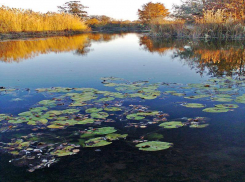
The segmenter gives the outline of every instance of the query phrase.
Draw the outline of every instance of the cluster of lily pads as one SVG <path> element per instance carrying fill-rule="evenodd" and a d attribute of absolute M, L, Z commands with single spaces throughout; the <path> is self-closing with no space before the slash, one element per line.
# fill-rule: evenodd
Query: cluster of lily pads
<path fill-rule="evenodd" d="M 245 77 L 239 80 L 228 77 L 222 78 L 211 79 L 204 83 L 198 84 L 190 84 L 186 85 L 173 83 L 158 83 L 152 84 L 147 81 L 130 82 L 120 78 L 110 77 L 102 78 L 102 83 L 112 91 L 103 91 L 92 88 L 65 88 L 61 87 L 45 88 L 39 88 L 35 90 L 39 94 L 44 94 L 48 98 L 39 102 L 31 107 L 28 111 L 22 112 L 15 116 L 10 114 L 0 114 L 0 133 L 10 132 L 19 132 L 23 130 L 37 131 L 40 133 L 32 133 L 26 136 L 16 137 L 8 142 L 0 142 L 0 151 L 6 152 L 16 157 L 11 162 L 25 164 L 29 166 L 29 171 L 31 172 L 37 169 L 48 167 L 52 164 L 58 161 L 59 157 L 78 154 L 82 147 L 87 148 L 95 148 L 109 145 L 113 142 L 120 139 L 126 139 L 128 134 L 119 130 L 109 125 L 115 122 L 120 122 L 126 127 L 132 127 L 144 130 L 149 125 L 156 125 L 163 129 L 175 129 L 187 126 L 191 128 L 204 128 L 208 126 L 208 119 L 204 117 L 186 118 L 182 118 L 168 121 L 168 114 L 162 111 L 150 110 L 149 106 L 141 104 L 146 101 L 158 98 L 163 99 L 170 96 L 177 97 L 182 97 L 188 101 L 180 103 L 181 105 L 188 108 L 201 108 L 205 112 L 218 113 L 232 111 L 239 107 L 239 103 L 245 103 L 245 96 L 242 89 L 245 84 Z M 146 133 L 143 139 L 136 139 L 128 141 L 137 144 L 134 146 L 143 151 L 158 151 L 168 149 L 174 145 L 171 143 L 162 141 L 163 136 L 157 132 L 150 135 Z M 44 136 L 48 133 L 55 134 L 59 131 L 63 131 L 68 128 L 70 129 L 60 136 L 61 139 L 53 137 L 59 141 L 46 141 L 40 136 Z M 219 104 L 215 103 L 211 108 L 201 103 L 190 102 L 187 100 L 202 100 L 214 102 L 223 102 Z M 0 93 L 14 92 L 15 89 L 1 87 Z M 73 142 L 70 142 L 69 137 L 73 138 Z M 238 104 L 232 103 L 237 102 Z"/>

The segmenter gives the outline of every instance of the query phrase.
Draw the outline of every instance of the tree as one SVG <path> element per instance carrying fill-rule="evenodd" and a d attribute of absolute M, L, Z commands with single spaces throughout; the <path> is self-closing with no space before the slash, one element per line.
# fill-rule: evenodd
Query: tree
<path fill-rule="evenodd" d="M 86 8 L 89 8 L 85 6 L 81 4 L 80 5 L 80 1 L 68 1 L 70 2 L 66 2 L 63 6 L 58 6 L 60 12 L 69 13 L 75 15 L 76 15 L 82 18 L 86 18 L 87 16 L 87 12 L 83 10 Z"/>
<path fill-rule="evenodd" d="M 142 10 L 138 9 L 138 13 L 139 19 L 142 23 L 150 23 L 151 21 L 152 20 L 156 18 L 161 17 L 163 18 L 169 15 L 170 14 L 168 10 L 169 9 L 166 9 L 164 5 L 160 3 L 154 3 L 150 2 L 146 4 L 145 3 L 142 7 Z"/>
<path fill-rule="evenodd" d="M 204 8 L 206 4 L 207 3 L 203 0 L 186 0 L 181 2 L 183 3 L 180 5 L 173 5 L 174 11 L 174 16 L 177 18 L 179 18 L 187 20 L 194 20 L 195 17 L 199 17 L 203 15 Z"/>
<path fill-rule="evenodd" d="M 232 16 L 232 18 L 239 19 L 244 19 L 245 17 L 245 0 L 185 0 L 184 2 L 183 0 L 181 5 L 175 5 L 173 6 L 174 10 L 174 15 L 175 17 L 184 19 L 189 20 L 193 20 L 198 17 L 198 18 L 202 17 L 204 12 L 208 10 L 213 10 L 211 11 L 217 12 L 218 10 L 222 10 L 226 13 L 226 17 Z"/>

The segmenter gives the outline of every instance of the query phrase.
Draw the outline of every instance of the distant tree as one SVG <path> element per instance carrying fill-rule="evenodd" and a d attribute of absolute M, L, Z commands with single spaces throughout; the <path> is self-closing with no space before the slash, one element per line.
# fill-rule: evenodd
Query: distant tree
<path fill-rule="evenodd" d="M 112 19 L 114 18 L 109 17 L 105 15 L 92 15 L 91 14 L 90 19 L 96 19 L 101 22 L 101 23 L 106 24 L 114 20 Z"/>
<path fill-rule="evenodd" d="M 95 18 L 91 18 L 89 19 L 85 22 L 89 25 L 95 26 L 99 24 L 101 22 L 97 19 Z"/>
<path fill-rule="evenodd" d="M 87 12 L 83 10 L 86 8 L 89 8 L 85 6 L 80 3 L 80 1 L 68 1 L 70 2 L 66 2 L 63 6 L 58 6 L 59 11 L 61 12 L 68 13 L 79 16 L 79 17 L 84 18 L 88 17 L 87 14 Z"/>
<path fill-rule="evenodd" d="M 206 4 L 206 1 L 204 0 L 186 0 L 181 2 L 183 3 L 180 5 L 173 5 L 174 10 L 174 14 L 173 15 L 177 18 L 179 18 L 187 20 L 194 20 L 195 17 L 199 17 L 203 16 L 204 8 Z"/>
<path fill-rule="evenodd" d="M 184 2 L 183 0 L 181 5 L 175 5 L 173 6 L 174 10 L 174 14 L 173 12 L 174 17 L 181 18 L 187 20 L 195 20 L 193 19 L 198 18 L 202 17 L 204 12 L 208 10 L 212 10 L 215 12 L 219 10 L 224 10 L 226 13 L 226 17 L 231 16 L 236 19 L 244 19 L 245 17 L 245 0 L 185 0 Z"/>
<path fill-rule="evenodd" d="M 169 12 L 162 3 L 154 3 L 150 2 L 146 4 L 145 3 L 142 7 L 142 10 L 138 9 L 138 13 L 139 19 L 142 23 L 150 23 L 150 21 L 154 19 L 159 17 L 163 17 L 163 18 L 169 15 L 170 14 Z"/>

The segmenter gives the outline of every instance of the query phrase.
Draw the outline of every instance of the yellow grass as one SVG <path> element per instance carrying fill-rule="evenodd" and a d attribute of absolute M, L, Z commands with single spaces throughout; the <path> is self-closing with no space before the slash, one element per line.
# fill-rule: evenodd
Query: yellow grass
<path fill-rule="evenodd" d="M 40 31 L 51 31 L 74 30 L 83 30 L 87 29 L 87 27 L 84 22 L 82 22 L 80 18 L 69 14 L 61 13 L 45 13 L 45 14 L 29 10 L 17 9 L 3 6 L 1 7 L 0 8 L 0 33 L 17 32 Z"/>

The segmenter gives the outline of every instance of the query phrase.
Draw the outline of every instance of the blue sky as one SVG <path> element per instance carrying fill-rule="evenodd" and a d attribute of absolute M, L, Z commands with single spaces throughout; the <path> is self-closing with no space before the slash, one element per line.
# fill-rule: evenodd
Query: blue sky
<path fill-rule="evenodd" d="M 81 0 L 82 4 L 89 7 L 89 8 L 85 10 L 91 15 L 106 15 L 112 17 L 116 19 L 129 20 L 135 20 L 138 18 L 137 15 L 137 10 L 144 4 L 149 2 L 151 0 Z M 66 2 L 70 0 L 0 0 L 0 6 L 3 5 L 16 8 L 29 9 L 36 11 L 44 12 L 51 11 L 57 12 L 57 6 L 63 5 Z M 180 4 L 181 0 L 152 0 L 152 2 L 159 2 L 164 4 L 166 8 L 170 9 L 171 10 L 173 4 Z"/>

